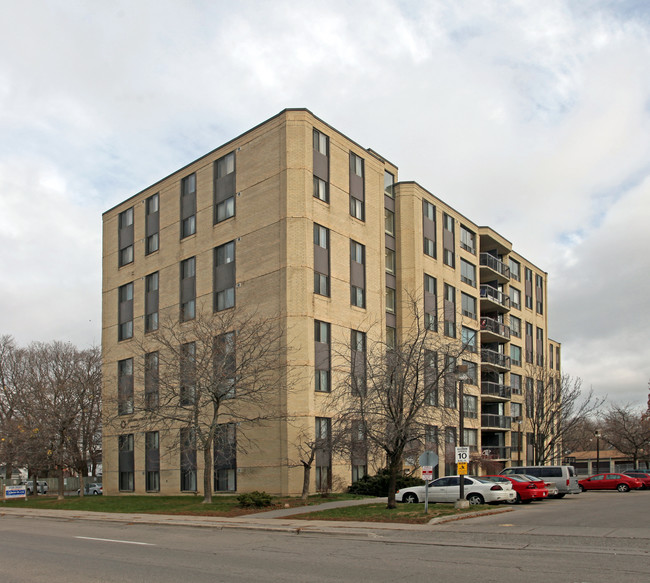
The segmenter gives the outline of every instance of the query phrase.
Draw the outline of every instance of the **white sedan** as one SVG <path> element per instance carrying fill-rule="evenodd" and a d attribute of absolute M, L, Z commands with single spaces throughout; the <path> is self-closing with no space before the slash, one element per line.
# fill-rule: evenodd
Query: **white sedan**
<path fill-rule="evenodd" d="M 470 504 L 496 503 L 516 500 L 516 493 L 513 489 L 511 483 L 497 483 L 475 476 L 464 476 L 464 495 Z M 428 501 L 434 503 L 452 503 L 460 498 L 460 476 L 447 476 L 430 481 L 428 491 Z M 425 494 L 425 485 L 399 489 L 396 494 L 396 501 L 410 503 L 424 502 Z"/>

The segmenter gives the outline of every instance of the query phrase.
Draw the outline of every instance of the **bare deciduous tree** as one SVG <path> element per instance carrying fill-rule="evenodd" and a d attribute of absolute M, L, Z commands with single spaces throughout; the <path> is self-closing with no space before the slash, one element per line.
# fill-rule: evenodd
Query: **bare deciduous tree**
<path fill-rule="evenodd" d="M 339 360 L 346 364 L 341 368 L 350 372 L 344 376 L 338 395 L 333 401 L 333 409 L 337 411 L 335 421 L 340 431 L 351 434 L 361 430 L 370 455 L 385 455 L 390 477 L 388 499 L 388 508 L 396 508 L 395 497 L 397 476 L 402 469 L 406 455 L 413 455 L 434 439 L 430 434 L 433 420 L 445 422 L 455 427 L 458 423 L 456 377 L 455 372 L 458 357 L 469 353 L 469 345 L 437 333 L 430 321 L 425 323 L 425 317 L 416 298 L 408 297 L 403 310 L 412 323 L 410 327 L 403 327 L 400 338 L 387 344 L 375 328 L 367 331 L 364 348 L 351 343 L 343 343 L 337 351 Z"/>
<path fill-rule="evenodd" d="M 286 364 L 288 350 L 280 318 L 263 318 L 255 313 L 246 313 L 242 310 L 226 310 L 214 314 L 200 311 L 189 322 L 179 323 L 176 315 L 162 315 L 159 328 L 139 341 L 139 347 L 145 356 L 141 366 L 135 367 L 144 390 L 134 393 L 132 384 L 118 394 L 117 415 L 129 414 L 131 426 L 164 430 L 175 438 L 168 443 L 171 451 L 195 451 L 203 456 L 203 490 L 205 503 L 212 502 L 213 484 L 213 461 L 219 453 L 220 436 L 227 424 L 237 424 L 237 449 L 242 452 L 249 445 L 247 428 L 279 417 L 282 391 L 291 386 Z M 184 462 L 189 468 L 194 462 L 189 458 Z M 106 417 L 113 423 L 118 417 Z"/>
<path fill-rule="evenodd" d="M 646 467 L 650 467 L 650 420 L 643 415 L 644 411 L 629 404 L 625 405 L 612 404 L 602 416 L 603 430 L 603 439 L 620 452 L 633 458 L 635 469 L 640 461 L 645 461 Z"/>

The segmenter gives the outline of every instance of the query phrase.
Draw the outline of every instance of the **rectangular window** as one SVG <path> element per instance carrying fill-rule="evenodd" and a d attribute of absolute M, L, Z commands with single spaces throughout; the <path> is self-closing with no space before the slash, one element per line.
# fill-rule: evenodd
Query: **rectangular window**
<path fill-rule="evenodd" d="M 461 329 L 461 339 L 464 349 L 472 353 L 477 353 L 477 331 L 463 326 Z"/>
<path fill-rule="evenodd" d="M 231 399 L 236 397 L 236 335 L 234 331 L 218 335 L 215 339 L 213 365 L 213 370 L 214 380 L 217 387 L 219 399 Z"/>
<path fill-rule="evenodd" d="M 350 242 L 350 271 L 351 293 L 351 304 L 358 307 L 365 308 L 365 246 L 352 240 Z"/>
<path fill-rule="evenodd" d="M 196 403 L 196 342 L 184 343 L 180 348 L 180 384 L 179 388 L 180 398 L 180 405 L 183 407 L 193 407 Z"/>
<path fill-rule="evenodd" d="M 522 366 L 521 348 L 517 346 L 511 344 L 510 349 L 511 365 L 516 366 Z"/>
<path fill-rule="evenodd" d="M 366 336 L 363 332 L 355 330 L 351 330 L 351 389 L 353 395 L 364 395 L 366 391 Z"/>
<path fill-rule="evenodd" d="M 510 373 L 510 383 L 512 391 L 512 394 L 521 395 L 522 393 L 522 376 L 514 373 Z"/>
<path fill-rule="evenodd" d="M 476 363 L 468 360 L 463 360 L 463 365 L 467 366 L 467 371 L 466 373 L 467 379 L 464 380 L 465 384 L 474 385 L 478 385 L 478 368 Z"/>
<path fill-rule="evenodd" d="M 118 221 L 118 266 L 120 267 L 132 263 L 134 259 L 134 253 L 133 249 L 134 239 L 134 209 L 132 207 L 119 214 Z"/>
<path fill-rule="evenodd" d="M 539 367 L 544 365 L 544 330 L 538 327 L 536 329 L 536 363 Z"/>
<path fill-rule="evenodd" d="M 558 346 L 556 346 L 556 352 L 555 350 L 556 356 L 556 360 L 555 358 L 556 364 L 556 370 L 560 371 L 560 347 Z"/>
<path fill-rule="evenodd" d="M 158 492 L 160 489 L 160 470 L 159 439 L 159 431 L 145 432 L 145 450 L 146 492 Z"/>
<path fill-rule="evenodd" d="M 525 322 L 525 354 L 526 362 L 532 364 L 533 360 L 533 325 L 529 322 Z"/>
<path fill-rule="evenodd" d="M 350 215 L 360 220 L 365 220 L 365 203 L 364 160 L 355 154 L 351 152 L 350 153 Z"/>
<path fill-rule="evenodd" d="M 437 324 L 438 320 L 437 315 L 437 280 L 429 275 L 424 273 L 424 311 L 425 327 L 431 331 L 437 332 Z"/>
<path fill-rule="evenodd" d="M 461 272 L 461 281 L 473 287 L 476 287 L 476 266 L 468 262 L 461 258 L 460 260 Z"/>
<path fill-rule="evenodd" d="M 511 404 L 511 417 L 514 419 L 518 419 L 522 417 L 522 407 L 521 403 L 517 403 L 513 402 Z"/>
<path fill-rule="evenodd" d="M 548 352 L 549 358 L 549 368 L 552 369 L 554 368 L 553 357 L 553 345 L 551 344 L 549 344 Z"/>
<path fill-rule="evenodd" d="M 475 429 L 464 429 L 463 434 L 464 446 L 469 446 L 471 451 L 477 451 L 478 447 L 478 431 Z M 469 415 L 466 408 L 465 413 L 465 417 L 476 418 L 478 417 L 478 413 L 476 411 L 472 411 Z M 471 398 L 476 399 L 476 397 L 471 397 Z M 467 395 L 466 398 L 470 399 Z M 467 404 L 470 401 L 466 401 Z"/>
<path fill-rule="evenodd" d="M 534 404 L 535 400 L 534 391 L 534 381 L 531 377 L 526 377 L 526 392 L 525 396 L 526 414 L 527 418 L 532 418 L 534 414 Z"/>
<path fill-rule="evenodd" d="M 145 254 L 150 254 L 159 250 L 159 194 L 157 193 L 146 199 L 145 204 Z"/>
<path fill-rule="evenodd" d="M 118 341 L 133 338 L 133 283 L 129 283 L 119 287 L 118 292 Z"/>
<path fill-rule="evenodd" d="M 159 325 L 159 315 L 158 311 L 159 305 L 159 273 L 155 272 L 146 276 L 145 279 L 145 332 L 150 332 L 158 329 Z"/>
<path fill-rule="evenodd" d="M 191 320 L 195 318 L 196 304 L 196 260 L 194 256 L 180 262 L 180 319 L 182 322 Z"/>
<path fill-rule="evenodd" d="M 463 315 L 477 320 L 477 302 L 476 298 L 465 293 L 461 291 L 462 311 Z"/>
<path fill-rule="evenodd" d="M 521 338 L 522 331 L 521 326 L 521 319 L 510 314 L 509 320 L 510 324 L 510 329 L 512 336 L 516 337 Z"/>
<path fill-rule="evenodd" d="M 130 358 L 118 361 L 118 415 L 132 414 L 134 410 L 134 392 L 133 369 L 133 359 Z"/>
<path fill-rule="evenodd" d="M 330 325 L 331 324 L 316 320 L 315 323 L 315 390 L 318 392 L 330 392 L 331 388 L 330 381 L 331 362 Z"/>
<path fill-rule="evenodd" d="M 330 259 L 329 240 L 330 234 L 329 229 L 314 223 L 314 293 L 325 296 L 330 296 Z"/>
<path fill-rule="evenodd" d="M 236 491 L 237 457 L 236 423 L 222 423 L 217 426 L 217 430 L 215 435 L 214 452 L 214 485 L 215 491 Z"/>
<path fill-rule="evenodd" d="M 423 222 L 423 250 L 425 254 L 436 259 L 436 210 L 434 205 L 424 199 L 422 202 Z"/>
<path fill-rule="evenodd" d="M 446 283 L 444 285 L 444 334 L 449 337 L 456 338 L 456 291 L 454 287 Z"/>
<path fill-rule="evenodd" d="M 145 376 L 144 380 L 145 410 L 153 410 L 157 408 L 159 404 L 159 354 L 157 351 L 145 354 Z"/>
<path fill-rule="evenodd" d="M 455 453 L 455 449 L 457 437 L 456 428 L 454 427 L 445 427 L 445 476 L 456 474 Z"/>
<path fill-rule="evenodd" d="M 525 304 L 526 308 L 533 309 L 533 289 L 532 291 L 533 283 L 533 273 L 531 269 L 525 267 Z"/>
<path fill-rule="evenodd" d="M 390 209 L 385 208 L 385 233 L 391 236 L 395 236 L 395 225 L 394 214 Z"/>
<path fill-rule="evenodd" d="M 393 314 L 395 313 L 395 290 L 386 286 L 385 292 L 386 302 L 386 311 Z"/>
<path fill-rule="evenodd" d="M 448 266 L 455 268 L 455 223 L 453 217 L 445 213 L 443 216 L 443 263 Z"/>
<path fill-rule="evenodd" d="M 517 281 L 521 281 L 521 266 L 519 262 L 511 258 L 509 259 L 510 275 L 511 279 Z"/>
<path fill-rule="evenodd" d="M 520 291 L 515 288 L 510 286 L 509 292 L 511 307 L 517 309 L 521 309 L 521 298 L 520 300 L 521 295 Z"/>
<path fill-rule="evenodd" d="M 476 254 L 476 234 L 462 225 L 460 227 L 460 247 L 473 254 Z"/>
<path fill-rule="evenodd" d="M 134 491 L 134 438 L 133 434 L 118 435 L 118 459 L 119 491 Z"/>
<path fill-rule="evenodd" d="M 424 358 L 424 380 L 425 384 L 424 391 L 424 402 L 428 405 L 438 407 L 438 357 L 437 352 L 425 349 Z"/>
<path fill-rule="evenodd" d="M 326 492 L 330 490 L 332 485 L 331 478 L 331 418 L 315 417 L 315 450 L 316 490 L 320 492 Z"/>
<path fill-rule="evenodd" d="M 196 233 L 196 176 L 194 173 L 181 180 L 180 214 L 181 228 L 181 239 Z"/>
<path fill-rule="evenodd" d="M 543 279 L 541 275 L 536 274 L 535 277 L 536 286 L 535 288 L 536 306 L 536 310 L 538 314 L 543 314 L 543 302 L 544 304 L 543 295 L 544 291 L 543 290 Z"/>
<path fill-rule="evenodd" d="M 387 171 L 384 171 L 384 194 L 390 198 L 394 198 L 394 184 L 395 178 L 393 174 Z"/>
<path fill-rule="evenodd" d="M 180 429 L 180 487 L 181 491 L 195 492 L 197 489 L 197 477 L 196 436 L 193 428 L 188 427 Z"/>
<path fill-rule="evenodd" d="M 393 349 L 397 346 L 396 328 L 386 325 L 386 347 L 389 349 Z"/>
<path fill-rule="evenodd" d="M 396 269 L 396 260 L 395 251 L 389 248 L 385 248 L 385 268 L 386 272 L 392 275 L 395 275 Z"/>
<path fill-rule="evenodd" d="M 214 165 L 214 224 L 218 223 L 235 216 L 236 179 L 235 166 L 235 152 L 231 152 L 216 161 Z"/>
<path fill-rule="evenodd" d="M 215 311 L 220 311 L 235 307 L 236 268 L 235 253 L 235 241 L 231 241 L 215 248 L 214 257 L 214 307 Z"/>
<path fill-rule="evenodd" d="M 457 380 L 455 371 L 456 369 L 456 358 L 447 354 L 444 356 L 445 362 L 444 389 L 444 407 L 456 409 L 457 407 Z"/>
<path fill-rule="evenodd" d="M 313 133 L 313 181 L 314 189 L 313 196 L 324 202 L 329 203 L 329 137 L 314 128 Z"/>

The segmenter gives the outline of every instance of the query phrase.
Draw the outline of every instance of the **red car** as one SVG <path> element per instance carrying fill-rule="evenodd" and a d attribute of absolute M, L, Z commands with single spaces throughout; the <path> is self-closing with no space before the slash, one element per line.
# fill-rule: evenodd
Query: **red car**
<path fill-rule="evenodd" d="M 512 488 L 516 491 L 517 495 L 516 500 L 512 503 L 529 503 L 537 499 L 541 500 L 548 496 L 548 491 L 542 482 L 533 482 L 519 475 L 504 476 L 502 475 L 481 476 L 481 477 L 497 483 L 506 481 L 512 483 Z"/>
<path fill-rule="evenodd" d="M 633 470 L 622 472 L 627 476 L 635 478 L 641 481 L 643 489 L 650 489 L 650 471 Z"/>
<path fill-rule="evenodd" d="M 635 478 L 619 473 L 606 473 L 591 476 L 585 479 L 579 480 L 579 484 L 581 491 L 594 490 L 617 490 L 621 492 L 627 492 L 633 489 L 640 489 L 642 485 L 641 481 Z"/>

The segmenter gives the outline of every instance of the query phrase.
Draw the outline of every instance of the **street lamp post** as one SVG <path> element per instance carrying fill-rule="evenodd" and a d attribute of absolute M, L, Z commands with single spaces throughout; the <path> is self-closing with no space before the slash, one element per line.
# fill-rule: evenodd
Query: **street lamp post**
<path fill-rule="evenodd" d="M 599 463 L 600 453 L 599 441 L 601 435 L 599 430 L 595 430 L 594 434 L 596 438 L 596 451 L 597 455 L 596 460 L 596 472 L 593 473 L 597 474 L 600 473 L 600 461 Z"/>
<path fill-rule="evenodd" d="M 519 416 L 516 421 L 518 425 L 518 443 L 517 460 L 518 466 L 521 466 L 521 460 L 522 440 L 522 432 L 521 428 L 522 422 L 522 418 L 523 417 Z"/>
<path fill-rule="evenodd" d="M 457 365 L 455 371 L 457 373 L 459 397 L 459 433 L 458 442 L 460 447 L 464 447 L 464 389 L 463 387 L 464 381 L 467 377 L 468 365 Z M 464 484 L 465 475 L 459 474 L 459 494 L 458 507 L 461 507 L 465 501 Z"/>

